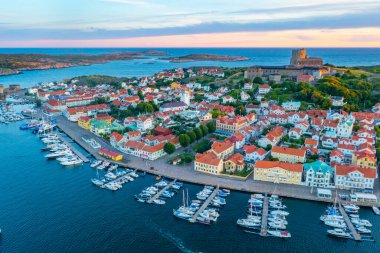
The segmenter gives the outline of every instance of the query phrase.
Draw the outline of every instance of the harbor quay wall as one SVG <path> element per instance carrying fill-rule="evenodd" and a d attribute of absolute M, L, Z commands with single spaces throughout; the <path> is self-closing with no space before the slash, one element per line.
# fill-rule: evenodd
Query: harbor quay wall
<path fill-rule="evenodd" d="M 101 156 L 98 154 L 96 149 L 92 148 L 89 144 L 83 141 L 82 137 L 89 137 L 94 139 L 101 144 L 101 146 L 113 151 L 120 152 L 103 139 L 86 130 L 81 128 L 75 123 L 69 121 L 62 116 L 59 116 L 57 125 L 62 131 L 90 154 L 97 160 L 107 160 L 120 166 L 146 172 L 146 173 L 195 184 L 219 186 L 219 187 L 242 192 L 249 193 L 275 194 L 284 197 L 329 203 L 333 202 L 335 194 L 343 193 L 347 194 L 349 191 L 336 190 L 332 190 L 333 198 L 329 199 L 319 198 L 311 192 L 311 188 L 307 186 L 272 183 L 268 182 L 254 181 L 251 176 L 245 179 L 231 177 L 210 175 L 193 170 L 192 166 L 182 167 L 167 164 L 167 156 L 154 161 L 149 161 L 141 158 L 123 154 L 124 158 L 120 161 L 114 161 Z M 351 202 L 357 205 L 364 206 L 380 206 L 380 202 L 376 203 L 358 202 Z M 317 190 L 314 187 L 314 192 Z"/>

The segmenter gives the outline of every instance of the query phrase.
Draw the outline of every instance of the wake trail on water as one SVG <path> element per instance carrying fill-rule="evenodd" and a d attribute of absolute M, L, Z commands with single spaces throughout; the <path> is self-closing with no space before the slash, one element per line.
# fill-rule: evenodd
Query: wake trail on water
<path fill-rule="evenodd" d="M 202 253 L 200 252 L 192 251 L 184 245 L 183 241 L 169 232 L 164 230 L 164 229 L 157 224 L 150 220 L 149 223 L 146 219 L 146 224 L 163 237 L 168 240 L 172 243 L 179 249 L 183 252 L 188 253 Z"/>

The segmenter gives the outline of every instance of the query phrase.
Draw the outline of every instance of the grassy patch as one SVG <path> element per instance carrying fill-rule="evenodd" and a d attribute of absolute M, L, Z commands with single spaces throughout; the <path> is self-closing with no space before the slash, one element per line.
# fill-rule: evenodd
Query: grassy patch
<path fill-rule="evenodd" d="M 204 140 L 192 147 L 192 151 L 193 150 L 198 153 L 202 153 L 210 149 L 211 147 L 211 142 L 207 140 Z"/>

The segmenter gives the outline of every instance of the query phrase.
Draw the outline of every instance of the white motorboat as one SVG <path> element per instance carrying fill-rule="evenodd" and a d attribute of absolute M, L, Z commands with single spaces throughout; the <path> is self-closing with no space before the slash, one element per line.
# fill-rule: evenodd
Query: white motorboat
<path fill-rule="evenodd" d="M 270 228 L 279 229 L 286 229 L 286 225 L 283 222 L 279 221 L 272 221 L 274 222 L 269 222 L 268 225 Z"/>
<path fill-rule="evenodd" d="M 288 212 L 281 210 L 273 210 L 275 211 L 271 211 L 270 214 L 275 215 L 283 216 L 287 216 L 290 214 Z"/>
<path fill-rule="evenodd" d="M 111 172 L 109 172 L 105 174 L 105 177 L 109 179 L 115 179 L 118 177 L 116 175 Z"/>
<path fill-rule="evenodd" d="M 136 172 L 132 171 L 134 172 L 130 172 L 129 174 L 131 177 L 138 178 L 139 176 Z"/>
<path fill-rule="evenodd" d="M 345 222 L 344 221 L 336 220 L 328 220 L 324 222 L 326 226 L 327 225 L 335 228 L 346 228 L 347 226 Z"/>
<path fill-rule="evenodd" d="M 374 206 L 372 206 L 373 211 L 376 215 L 380 215 L 380 209 L 378 207 Z"/>
<path fill-rule="evenodd" d="M 71 151 L 72 150 L 67 149 L 65 150 L 59 151 L 45 155 L 46 158 L 54 158 L 67 155 L 72 154 Z"/>
<path fill-rule="evenodd" d="M 267 233 L 272 236 L 282 238 L 291 238 L 291 233 L 290 233 L 287 231 L 282 231 L 272 230 L 268 230 Z"/>
<path fill-rule="evenodd" d="M 90 180 L 92 181 L 91 182 L 96 185 L 98 186 L 102 186 L 104 183 L 102 181 L 95 178 Z"/>
<path fill-rule="evenodd" d="M 321 221 L 323 221 L 330 220 L 328 221 L 334 220 L 338 220 L 343 221 L 343 216 L 339 215 L 322 215 L 320 218 Z"/>
<path fill-rule="evenodd" d="M 84 162 L 80 159 L 74 159 L 76 160 L 68 161 L 61 162 L 61 165 L 66 166 L 72 166 L 81 164 Z"/>
<path fill-rule="evenodd" d="M 103 162 L 99 160 L 95 160 L 93 163 L 91 163 L 90 167 L 93 168 L 97 167 L 98 166 Z"/>
<path fill-rule="evenodd" d="M 163 180 L 155 184 L 156 187 L 165 187 L 169 184 L 165 181 Z"/>
<path fill-rule="evenodd" d="M 368 229 L 367 228 L 362 226 L 358 226 L 357 228 L 356 226 L 356 230 L 360 233 L 365 234 L 371 234 L 372 231 Z"/>
<path fill-rule="evenodd" d="M 352 218 L 351 221 L 354 225 L 361 226 L 372 227 L 371 221 L 370 223 L 368 220 L 356 218 Z"/>
<path fill-rule="evenodd" d="M 255 222 L 249 219 L 238 219 L 237 221 L 237 225 L 242 226 L 240 227 L 251 228 L 260 228 L 261 226 L 261 222 Z"/>
<path fill-rule="evenodd" d="M 343 238 L 351 238 L 351 235 L 343 230 L 343 229 L 336 228 L 332 230 L 327 230 L 327 233 L 330 235 Z"/>
<path fill-rule="evenodd" d="M 159 199 L 155 199 L 154 201 L 153 199 L 153 203 L 159 205 L 163 205 L 167 203 L 163 200 Z"/>

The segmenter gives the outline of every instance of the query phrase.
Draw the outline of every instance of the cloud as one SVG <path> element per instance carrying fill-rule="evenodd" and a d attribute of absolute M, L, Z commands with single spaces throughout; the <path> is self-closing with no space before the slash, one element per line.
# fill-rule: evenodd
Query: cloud
<path fill-rule="evenodd" d="M 146 7 L 154 7 L 161 6 L 161 5 L 147 1 L 141 0 L 101 0 L 104 2 L 108 2 L 112 3 L 123 4 L 135 6 Z"/>

